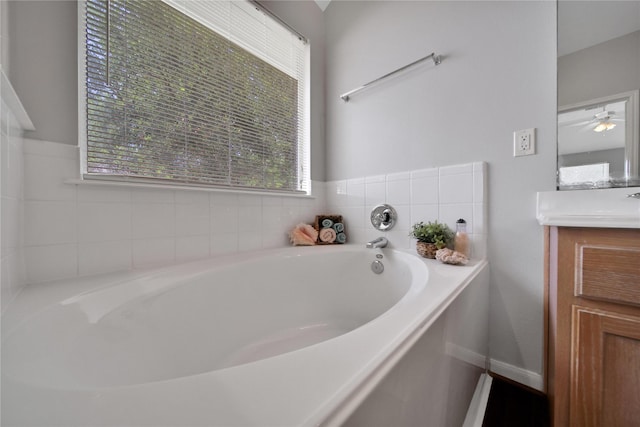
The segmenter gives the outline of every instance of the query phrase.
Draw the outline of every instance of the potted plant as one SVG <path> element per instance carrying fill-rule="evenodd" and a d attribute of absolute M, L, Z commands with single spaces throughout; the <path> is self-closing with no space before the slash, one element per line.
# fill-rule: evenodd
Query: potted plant
<path fill-rule="evenodd" d="M 435 259 L 435 254 L 437 250 L 450 246 L 454 237 L 454 232 L 445 224 L 435 221 L 426 223 L 422 222 L 414 224 L 411 231 L 410 236 L 417 239 L 416 249 L 419 255 L 428 258 Z"/>

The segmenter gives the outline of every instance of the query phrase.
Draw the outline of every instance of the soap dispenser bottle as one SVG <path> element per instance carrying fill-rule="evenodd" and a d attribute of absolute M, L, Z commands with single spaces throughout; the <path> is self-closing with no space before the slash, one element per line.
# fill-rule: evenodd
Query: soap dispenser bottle
<path fill-rule="evenodd" d="M 456 231 L 454 241 L 454 250 L 464 255 L 469 259 L 470 251 L 470 244 L 469 237 L 466 230 L 466 221 L 463 219 L 459 219 L 456 223 Z"/>

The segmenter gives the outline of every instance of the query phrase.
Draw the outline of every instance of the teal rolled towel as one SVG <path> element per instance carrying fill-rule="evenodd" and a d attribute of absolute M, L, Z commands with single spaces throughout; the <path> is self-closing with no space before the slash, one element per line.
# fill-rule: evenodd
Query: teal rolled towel
<path fill-rule="evenodd" d="M 333 226 L 334 230 L 338 233 L 340 233 L 344 232 L 344 227 L 343 223 L 338 223 L 340 222 L 333 224 Z"/>
<path fill-rule="evenodd" d="M 336 235 L 336 242 L 341 243 L 345 243 L 346 241 L 346 234 L 341 232 Z"/>
<path fill-rule="evenodd" d="M 327 218 L 323 220 L 322 221 L 322 227 L 325 228 L 331 228 L 333 225 L 334 224 L 332 220 Z"/>

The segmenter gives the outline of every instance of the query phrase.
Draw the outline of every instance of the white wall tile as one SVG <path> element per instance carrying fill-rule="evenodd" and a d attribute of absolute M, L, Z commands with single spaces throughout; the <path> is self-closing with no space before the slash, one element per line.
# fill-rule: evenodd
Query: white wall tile
<path fill-rule="evenodd" d="M 127 203 L 109 203 L 87 202 L 78 202 L 78 241 L 82 243 L 95 242 L 102 242 L 116 240 L 127 240 L 132 238 L 132 205 Z"/>
<path fill-rule="evenodd" d="M 210 225 L 210 229 L 212 233 L 237 233 L 238 229 L 238 206 L 230 205 L 211 205 L 211 211 L 210 216 L 211 220 Z"/>
<path fill-rule="evenodd" d="M 487 229 L 486 224 L 485 205 L 481 203 L 473 203 L 473 234 L 486 234 Z"/>
<path fill-rule="evenodd" d="M 2 197 L 1 206 L 1 225 L 2 229 L 1 250 L 2 256 L 14 251 L 21 247 L 22 247 L 22 239 L 23 235 L 22 231 L 23 203 L 20 199 Z"/>
<path fill-rule="evenodd" d="M 77 200 L 80 202 L 109 202 L 132 203 L 132 189 L 125 187 L 114 187 L 98 185 L 77 185 Z"/>
<path fill-rule="evenodd" d="M 210 251 L 210 238 L 208 234 L 207 236 L 198 236 L 176 237 L 176 261 L 180 262 L 201 259 L 209 257 Z"/>
<path fill-rule="evenodd" d="M 268 233 L 272 233 L 284 227 L 287 228 L 293 227 L 294 224 L 285 227 L 286 221 L 284 221 L 284 217 L 283 213 L 284 209 L 282 206 L 263 206 L 262 211 L 262 226 L 263 232 Z"/>
<path fill-rule="evenodd" d="M 72 277 L 76 276 L 78 272 L 78 249 L 76 244 L 60 245 L 34 246 L 24 248 L 24 253 L 26 269 L 26 283 L 37 283 Z"/>
<path fill-rule="evenodd" d="M 327 206 L 333 206 L 338 207 L 347 206 L 347 182 L 345 179 L 340 181 L 334 181 L 326 183 L 326 202 Z"/>
<path fill-rule="evenodd" d="M 348 179 L 347 182 L 347 206 L 364 206 L 365 202 L 365 183 L 364 178 Z"/>
<path fill-rule="evenodd" d="M 371 176 L 365 178 L 365 205 L 374 207 L 378 205 L 386 202 L 386 181 L 384 175 L 380 175 L 378 176 Z"/>
<path fill-rule="evenodd" d="M 349 228 L 358 228 L 363 229 L 366 225 L 370 225 L 370 222 L 365 223 L 365 210 L 364 206 L 357 206 L 355 207 L 348 207 L 342 208 L 343 219 L 345 223 L 345 227 Z"/>
<path fill-rule="evenodd" d="M 272 207 L 281 207 L 283 204 L 283 197 L 279 196 L 263 196 L 262 199 L 262 206 L 267 207 L 267 206 Z"/>
<path fill-rule="evenodd" d="M 481 171 L 479 172 L 474 169 L 473 178 L 473 203 L 481 203 L 485 201 L 486 183 L 486 174 Z"/>
<path fill-rule="evenodd" d="M 411 223 L 412 225 L 419 222 L 425 222 L 434 221 L 438 219 L 439 215 L 438 205 L 434 204 L 428 205 L 411 205 Z"/>
<path fill-rule="evenodd" d="M 439 202 L 443 204 L 460 203 L 473 203 L 473 173 L 463 173 L 461 174 L 457 174 L 441 175 L 439 187 Z"/>
<path fill-rule="evenodd" d="M 212 210 L 214 206 L 238 206 L 238 194 L 232 193 L 210 193 L 210 203 Z"/>
<path fill-rule="evenodd" d="M 30 142 L 25 157 L 25 174 L 29 176 L 29 200 L 24 218 L 28 225 L 25 255 L 29 267 L 26 281 L 38 282 L 79 275 L 86 275 L 182 261 L 236 252 L 289 245 L 287 233 L 299 222 L 313 223 L 316 214 L 331 213 L 343 215 L 349 243 L 359 243 L 381 234 L 370 225 L 370 208 L 379 203 L 390 202 L 400 214 L 396 229 L 386 233 L 395 248 L 413 247 L 414 241 L 407 236 L 412 223 L 443 218 L 448 222 L 464 216 L 473 228 L 473 232 L 482 237 L 485 229 L 478 224 L 486 222 L 484 184 L 486 180 L 486 166 L 482 163 L 358 178 L 328 183 L 313 182 L 313 198 L 174 190 L 136 189 L 100 186 L 59 184 L 69 175 L 68 169 L 77 165 L 77 153 L 74 147 L 59 147 L 64 144 Z M 3 232 L 3 267 L 8 261 L 5 257 L 8 236 L 12 246 L 10 255 L 17 258 L 22 244 L 22 234 L 16 231 L 12 236 L 9 226 L 22 221 L 23 202 L 20 198 L 9 199 L 2 194 Z M 465 190 L 451 197 L 450 187 L 464 186 Z M 54 160 L 46 162 L 47 155 Z"/>
<path fill-rule="evenodd" d="M 26 282 L 25 276 L 23 243 L 24 205 L 24 141 L 21 127 L 9 105 L 0 96 L 0 204 L 1 208 L 0 217 L 0 287 L 1 291 L 0 298 L 2 302 L 0 306 L 0 313 L 4 311 Z"/>
<path fill-rule="evenodd" d="M 174 195 L 176 204 L 209 204 L 210 196 L 209 192 L 201 191 L 176 190 Z"/>
<path fill-rule="evenodd" d="M 241 205 L 238 209 L 238 230 L 240 233 L 245 232 L 252 232 L 256 234 L 260 233 L 262 229 L 262 206 L 251 206 Z"/>
<path fill-rule="evenodd" d="M 456 220 L 463 218 L 467 223 L 467 233 L 473 233 L 474 228 L 473 219 L 473 204 L 444 204 L 439 206 L 439 213 L 438 220 L 443 223 L 448 225 L 454 232 L 456 228 Z"/>
<path fill-rule="evenodd" d="M 11 268 L 9 260 L 9 257 L 2 257 L 0 260 L 0 312 L 4 312 L 4 311 L 9 304 L 12 299 L 11 284 L 9 277 L 9 269 Z"/>
<path fill-rule="evenodd" d="M 287 233 L 283 232 L 266 232 L 262 234 L 262 248 L 266 249 L 273 248 L 285 247 L 291 244 Z"/>
<path fill-rule="evenodd" d="M 132 201 L 135 203 L 174 203 L 175 199 L 174 190 L 158 189 L 134 188 L 132 191 Z"/>
<path fill-rule="evenodd" d="M 477 162 L 465 164 L 395 173 L 386 176 L 386 202 L 394 206 L 399 216 L 397 225 L 386 234 L 394 248 L 414 248 L 415 241 L 407 236 L 412 225 L 421 221 L 425 222 L 437 220 L 446 223 L 454 230 L 456 220 L 462 217 L 467 221 L 469 233 L 473 236 L 483 237 L 486 230 L 486 197 L 486 162 Z M 329 210 L 339 208 L 349 226 L 350 242 L 363 242 L 378 232 L 370 224 L 370 211 L 373 206 L 369 199 L 365 199 L 365 205 L 361 206 L 361 199 L 353 199 L 360 193 L 362 182 L 366 186 L 380 181 L 380 176 L 347 180 L 347 191 L 351 183 L 351 192 L 349 196 L 350 207 L 339 207 L 336 198 L 329 195 L 339 187 L 335 183 L 328 183 L 327 205 Z"/>
<path fill-rule="evenodd" d="M 288 224 L 289 226 L 284 228 L 291 228 L 301 222 L 310 223 L 311 220 L 306 213 L 302 212 L 299 205 L 289 205 L 285 204 L 282 208 L 282 219 L 284 224 Z"/>
<path fill-rule="evenodd" d="M 244 194 L 239 194 L 237 197 L 237 202 L 239 206 L 252 206 L 250 207 L 262 206 L 262 196 L 258 195 Z"/>
<path fill-rule="evenodd" d="M 26 200 L 44 200 L 75 201 L 76 197 L 76 185 L 69 184 L 65 184 L 64 180 L 76 178 L 78 174 L 75 169 L 79 167 L 78 160 L 54 156 L 45 156 L 30 154 L 25 155 L 25 169 L 24 196 Z"/>
<path fill-rule="evenodd" d="M 397 179 L 387 180 L 386 185 L 386 203 L 394 206 L 411 205 L 411 182 L 407 174 L 407 179 Z"/>
<path fill-rule="evenodd" d="M 128 270 L 132 268 L 132 240 L 125 240 L 123 241 L 109 241 L 103 242 L 79 243 L 78 260 L 79 276 L 90 275 L 112 272 Z"/>
<path fill-rule="evenodd" d="M 175 236 L 176 221 L 175 210 L 175 205 L 166 203 L 133 203 L 132 208 L 132 239 L 138 239 L 167 237 L 171 237 Z"/>
<path fill-rule="evenodd" d="M 439 178 L 437 169 L 427 169 L 423 170 L 417 171 L 411 173 L 411 202 L 413 205 L 432 204 L 437 204 L 439 201 L 438 197 L 439 195 Z"/>
<path fill-rule="evenodd" d="M 250 251 L 260 249 L 262 248 L 262 233 L 251 232 L 241 231 L 238 234 L 238 251 Z"/>
<path fill-rule="evenodd" d="M 467 163 L 469 164 L 464 164 L 445 166 L 439 168 L 439 172 L 440 176 L 452 175 L 459 174 L 465 174 L 472 173 L 474 165 L 473 163 Z"/>
<path fill-rule="evenodd" d="M 238 251 L 238 232 L 229 233 L 223 232 L 221 233 L 212 233 L 211 238 L 211 255 L 221 255 L 226 254 L 233 253 Z"/>
<path fill-rule="evenodd" d="M 175 204 L 175 221 L 176 219 L 175 230 L 176 236 L 180 237 L 204 235 L 209 236 L 210 232 L 210 216 L 208 199 L 203 203 L 181 204 Z"/>
<path fill-rule="evenodd" d="M 24 175 L 24 155 L 22 149 L 23 146 L 21 137 L 9 135 L 7 139 L 8 147 L 6 151 L 6 159 L 3 160 L 3 169 L 4 167 L 3 181 L 6 180 L 4 197 L 23 199 Z"/>
<path fill-rule="evenodd" d="M 133 252 L 133 264 L 134 268 L 156 265 L 169 264 L 175 262 L 175 238 L 153 238 L 151 239 L 147 239 L 133 240 L 132 244 Z"/>
<path fill-rule="evenodd" d="M 409 236 L 409 232 L 411 228 L 411 206 L 407 205 L 393 205 L 397 213 L 397 221 L 393 228 L 387 232 L 382 234 L 389 239 L 392 247 L 403 249 L 407 249 L 411 247 L 411 239 Z"/>
<path fill-rule="evenodd" d="M 28 246 L 52 244 L 75 243 L 77 240 L 77 211 L 75 202 L 39 201 L 26 201 L 24 204 L 25 222 L 24 233 L 24 244 Z"/>

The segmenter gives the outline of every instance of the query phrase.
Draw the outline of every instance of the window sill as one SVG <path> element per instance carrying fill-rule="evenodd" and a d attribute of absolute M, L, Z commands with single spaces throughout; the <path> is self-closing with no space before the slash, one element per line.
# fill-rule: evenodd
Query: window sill
<path fill-rule="evenodd" d="M 207 192 L 220 193 L 243 194 L 261 196 L 274 196 L 298 198 L 306 198 L 315 199 L 315 196 L 302 192 L 296 193 L 262 190 L 250 190 L 196 186 L 152 183 L 148 182 L 137 182 L 120 180 L 92 178 L 90 179 L 69 179 L 64 181 L 65 184 L 76 185 L 84 185 L 110 187 L 139 188 L 173 190 Z"/>

